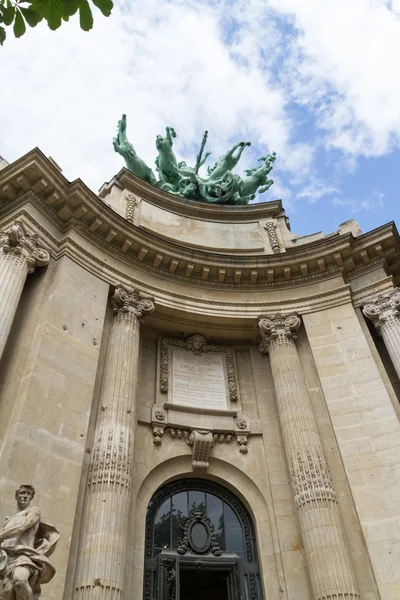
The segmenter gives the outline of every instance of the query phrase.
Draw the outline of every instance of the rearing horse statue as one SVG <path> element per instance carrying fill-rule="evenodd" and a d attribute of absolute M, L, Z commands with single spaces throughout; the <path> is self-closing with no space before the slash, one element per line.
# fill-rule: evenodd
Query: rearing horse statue
<path fill-rule="evenodd" d="M 213 180 L 221 178 L 227 171 L 231 171 L 237 164 L 245 147 L 251 145 L 251 142 L 241 142 L 232 147 L 232 149 L 218 159 L 214 167 L 208 169 L 209 178 Z M 237 148 L 241 148 L 236 155 L 233 154 Z"/>
<path fill-rule="evenodd" d="M 276 158 L 276 153 L 274 151 L 269 155 L 258 160 L 263 163 L 258 167 L 251 169 L 245 171 L 247 177 L 241 180 L 239 184 L 239 191 L 241 198 L 245 198 L 254 199 L 257 190 L 262 193 L 268 190 L 274 182 L 270 179 L 268 179 L 268 175 L 272 169 Z"/>
<path fill-rule="evenodd" d="M 137 154 L 132 144 L 127 140 L 126 129 L 127 123 L 125 114 L 123 114 L 121 119 L 118 122 L 117 136 L 113 138 L 113 146 L 115 151 L 124 157 L 127 168 L 137 176 L 153 185 L 157 182 L 153 172 Z"/>

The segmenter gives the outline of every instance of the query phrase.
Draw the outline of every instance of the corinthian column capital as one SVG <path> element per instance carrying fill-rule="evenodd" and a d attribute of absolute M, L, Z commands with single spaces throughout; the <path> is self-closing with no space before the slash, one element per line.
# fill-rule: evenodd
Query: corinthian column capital
<path fill-rule="evenodd" d="M 262 353 L 268 353 L 272 340 L 276 340 L 282 343 L 288 343 L 290 339 L 293 341 L 297 339 L 296 333 L 302 322 L 295 312 L 289 315 L 284 315 L 281 313 L 276 313 L 276 315 L 271 317 L 265 316 L 261 316 L 259 319 L 258 325 L 262 338 L 259 348 Z"/>
<path fill-rule="evenodd" d="M 385 295 L 379 294 L 376 300 L 372 303 L 366 305 L 363 309 L 364 315 L 372 321 L 378 330 L 385 324 L 389 325 L 393 323 L 393 319 L 399 317 L 400 301 L 400 288 L 396 288 L 390 293 Z"/>
<path fill-rule="evenodd" d="M 128 318 L 135 322 L 139 319 L 143 318 L 146 314 L 151 314 L 154 310 L 154 302 L 148 298 L 142 298 L 139 290 L 135 289 L 129 290 L 119 285 L 115 290 L 112 301 L 112 305 L 114 316 L 118 319 Z"/>
<path fill-rule="evenodd" d="M 50 255 L 48 251 L 41 247 L 39 238 L 37 234 L 30 234 L 26 232 L 21 221 L 18 220 L 13 223 L 9 229 L 0 231 L 0 248 L 4 254 L 8 254 L 25 258 L 28 270 L 28 273 L 33 273 L 36 267 L 44 266 L 48 264 L 50 260 Z"/>

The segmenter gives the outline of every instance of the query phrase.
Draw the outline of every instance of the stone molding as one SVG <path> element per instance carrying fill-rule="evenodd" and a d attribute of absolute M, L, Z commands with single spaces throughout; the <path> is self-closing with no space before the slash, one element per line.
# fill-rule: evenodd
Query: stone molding
<path fill-rule="evenodd" d="M 329 237 L 273 255 L 258 254 L 253 259 L 246 253 L 246 268 L 232 268 L 232 256 L 226 257 L 222 254 L 177 246 L 134 225 L 117 214 L 79 180 L 69 183 L 50 161 L 36 149 L 0 172 L 0 210 L 15 207 L 28 197 L 64 232 L 72 227 L 78 230 L 96 245 L 106 247 L 108 252 L 137 266 L 140 270 L 151 271 L 168 279 L 229 288 L 259 288 L 281 286 L 295 286 L 304 282 L 331 276 L 334 271 L 343 272 L 348 276 L 360 269 L 364 270 L 377 258 L 390 260 L 400 249 L 394 225 L 390 224 L 355 238 L 350 233 Z M 240 221 L 274 218 L 282 210 L 280 201 L 242 207 L 227 207 L 201 206 L 197 203 L 182 202 L 142 182 L 124 169 L 117 177 L 126 186 L 125 179 L 133 182 L 132 192 L 160 206 L 168 202 L 168 208 L 200 218 L 232 220 L 240 214 Z"/>
<path fill-rule="evenodd" d="M 50 261 L 50 255 L 48 251 L 42 247 L 38 234 L 27 233 L 25 229 L 22 221 L 17 219 L 12 224 L 8 229 L 0 230 L 0 248 L 3 254 L 12 257 L 20 257 L 26 261 L 28 273 L 33 273 L 36 267 L 46 266 Z"/>
<path fill-rule="evenodd" d="M 247 454 L 248 450 L 248 439 L 251 434 L 250 422 L 247 416 L 242 414 L 231 417 L 231 426 L 217 429 L 209 428 L 200 430 L 171 422 L 169 415 L 168 409 L 163 408 L 156 404 L 152 407 L 150 424 L 151 424 L 153 435 L 153 443 L 157 446 L 161 446 L 164 433 L 168 431 L 173 439 L 183 439 L 188 445 L 193 446 L 193 468 L 203 470 L 197 463 L 201 462 L 208 463 L 208 457 L 212 448 L 217 443 L 229 443 L 235 439 L 238 445 L 240 454 Z M 206 438 L 194 434 L 196 432 L 202 431 L 202 435 L 211 434 Z M 149 425 L 149 420 L 144 421 L 140 418 L 139 421 Z M 204 442 L 212 444 L 204 449 Z M 205 458 L 198 458 L 203 453 Z"/>
<path fill-rule="evenodd" d="M 196 298 L 196 286 L 187 287 L 188 291 L 184 294 L 162 288 L 148 281 L 144 282 L 139 279 L 140 272 L 127 272 L 126 263 L 121 263 L 121 270 L 113 267 L 95 247 L 90 252 L 84 245 L 84 238 L 81 243 L 68 235 L 61 234 L 57 239 L 51 232 L 51 227 L 45 229 L 26 209 L 22 208 L 2 221 L 2 228 L 7 229 L 17 219 L 22 221 L 25 227 L 38 232 L 50 250 L 52 258 L 57 261 L 66 256 L 100 279 L 112 286 L 118 281 L 126 288 L 136 287 L 140 292 L 154 298 L 158 308 L 151 317 L 151 323 L 158 327 L 158 322 L 184 325 L 188 329 L 196 330 L 204 318 L 225 335 L 232 331 L 233 323 L 237 334 L 256 339 L 257 331 L 255 320 L 260 314 L 273 314 L 281 310 L 290 313 L 294 311 L 302 314 L 306 314 L 342 305 L 351 302 L 351 285 L 343 285 L 321 292 L 310 291 L 309 295 L 293 297 L 288 299 L 255 302 L 250 293 L 248 300 L 238 289 L 237 300 L 235 291 L 232 290 L 232 301 Z"/>
<path fill-rule="evenodd" d="M 389 276 L 378 280 L 370 284 L 363 287 L 352 292 L 352 301 L 354 308 L 364 307 L 366 304 L 373 303 L 375 299 L 380 294 L 389 294 L 393 291 L 394 287 L 393 278 Z"/>

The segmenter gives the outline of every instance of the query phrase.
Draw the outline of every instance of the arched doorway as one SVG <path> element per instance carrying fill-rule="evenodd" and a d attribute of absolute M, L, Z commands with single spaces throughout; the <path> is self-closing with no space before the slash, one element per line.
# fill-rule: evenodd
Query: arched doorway
<path fill-rule="evenodd" d="M 201 479 L 184 479 L 166 484 L 156 492 L 149 503 L 146 520 L 145 551 L 144 600 L 197 600 L 205 597 L 210 600 L 262 600 L 262 593 L 254 525 L 248 512 L 242 503 L 233 493 L 222 486 L 210 481 Z"/>

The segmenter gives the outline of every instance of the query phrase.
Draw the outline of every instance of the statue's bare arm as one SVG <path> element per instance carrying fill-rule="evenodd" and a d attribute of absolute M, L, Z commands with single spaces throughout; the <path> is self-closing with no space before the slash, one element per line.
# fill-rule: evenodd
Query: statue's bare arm
<path fill-rule="evenodd" d="M 40 510 L 36 507 L 32 507 L 34 508 L 29 509 L 23 519 L 19 520 L 14 524 L 12 524 L 12 518 L 3 527 L 0 531 L 0 542 L 1 542 L 7 539 L 14 538 L 19 536 L 23 533 L 36 525 L 40 520 Z"/>

